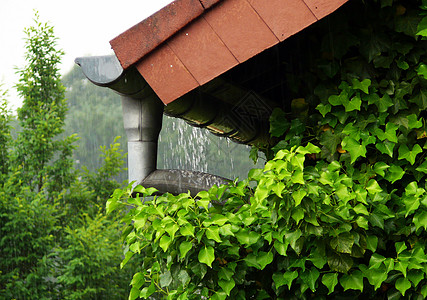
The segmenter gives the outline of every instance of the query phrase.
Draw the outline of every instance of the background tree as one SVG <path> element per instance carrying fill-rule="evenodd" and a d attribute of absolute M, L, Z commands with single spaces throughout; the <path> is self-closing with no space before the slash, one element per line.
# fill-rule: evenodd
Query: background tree
<path fill-rule="evenodd" d="M 0 166 L 2 173 L 0 179 L 0 299 L 123 299 L 128 291 L 126 270 L 119 271 L 121 247 L 117 240 L 118 223 L 105 216 L 103 208 L 107 197 L 120 184 L 112 178 L 123 170 L 124 157 L 117 142 L 101 149 L 104 162 L 94 172 L 74 170 L 72 158 L 75 136 L 62 137 L 67 105 L 58 69 L 62 51 L 56 49 L 56 39 L 51 25 L 40 22 L 36 14 L 35 25 L 26 30 L 27 66 L 19 71 L 20 79 L 17 88 L 24 100 L 17 117 L 20 125 L 15 134 L 16 140 L 12 138 L 10 131 L 12 117 L 3 98 L 5 94 L 1 93 L 0 114 Z"/>
<path fill-rule="evenodd" d="M 48 24 L 42 24 L 36 14 L 35 25 L 25 29 L 26 39 L 26 52 L 25 57 L 28 64 L 17 72 L 20 76 L 19 82 L 16 86 L 19 94 L 23 99 L 23 105 L 18 110 L 18 117 L 22 130 L 18 134 L 14 148 L 14 163 L 22 168 L 21 175 L 32 190 L 37 191 L 41 190 L 45 182 L 49 183 L 48 191 L 60 191 L 72 181 L 72 172 L 70 172 L 72 164 L 70 157 L 72 150 L 72 144 L 75 139 L 73 135 L 59 140 L 58 135 L 62 133 L 67 107 L 64 93 L 65 89 L 62 85 L 58 66 L 63 52 L 57 49 L 56 38 L 53 31 L 53 27 Z"/>

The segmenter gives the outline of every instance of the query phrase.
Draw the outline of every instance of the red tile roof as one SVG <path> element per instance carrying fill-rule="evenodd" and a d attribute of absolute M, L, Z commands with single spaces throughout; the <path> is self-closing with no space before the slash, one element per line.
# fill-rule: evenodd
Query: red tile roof
<path fill-rule="evenodd" d="M 206 83 L 239 64 L 282 41 L 329 14 L 344 4 L 348 0 L 176 0 L 158 12 L 134 26 L 114 39 L 110 43 L 124 70 L 134 65 L 164 103 L 168 104 L 190 91 Z"/>

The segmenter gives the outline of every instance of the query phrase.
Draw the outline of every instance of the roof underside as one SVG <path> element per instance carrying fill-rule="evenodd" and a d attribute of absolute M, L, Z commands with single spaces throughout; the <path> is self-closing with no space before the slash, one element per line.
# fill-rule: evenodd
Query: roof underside
<path fill-rule="evenodd" d="M 162 101 L 166 104 L 173 102 L 194 89 L 212 83 L 214 79 L 267 49 L 272 47 L 331 13 L 348 1 L 346 0 L 176 0 L 155 14 L 136 25 L 114 39 L 110 43 L 124 70 L 134 66 Z"/>

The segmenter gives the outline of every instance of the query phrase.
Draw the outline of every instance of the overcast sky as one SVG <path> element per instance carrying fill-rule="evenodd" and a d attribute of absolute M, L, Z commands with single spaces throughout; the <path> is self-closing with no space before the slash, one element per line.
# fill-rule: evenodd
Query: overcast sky
<path fill-rule="evenodd" d="M 63 74 L 69 71 L 73 66 L 75 57 L 90 55 L 102 55 L 113 54 L 108 41 L 173 1 L 169 0 L 124 0 L 120 1 L 102 0 L 77 0 L 69 1 L 47 0 L 0 0 L 0 84 L 4 84 L 2 88 L 9 90 L 9 102 L 16 107 L 20 102 L 13 87 L 18 78 L 15 74 L 15 67 L 21 67 L 25 65 L 24 54 L 24 28 L 33 25 L 34 10 L 39 11 L 41 22 L 48 22 L 55 27 L 55 34 L 59 39 L 58 43 L 60 48 L 65 51 L 61 68 Z"/>

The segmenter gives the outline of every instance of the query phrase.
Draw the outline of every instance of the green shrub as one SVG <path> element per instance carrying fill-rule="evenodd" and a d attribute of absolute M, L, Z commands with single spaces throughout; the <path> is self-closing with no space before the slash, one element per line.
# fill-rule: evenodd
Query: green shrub
<path fill-rule="evenodd" d="M 58 262 L 56 276 L 59 291 L 62 299 L 124 299 L 128 293 L 126 273 L 120 270 L 121 252 L 121 246 L 119 240 L 118 223 L 110 220 L 101 212 L 93 218 L 88 215 L 82 215 L 81 219 L 82 227 L 74 228 L 67 227 L 65 230 L 65 242 L 54 252 Z"/>

